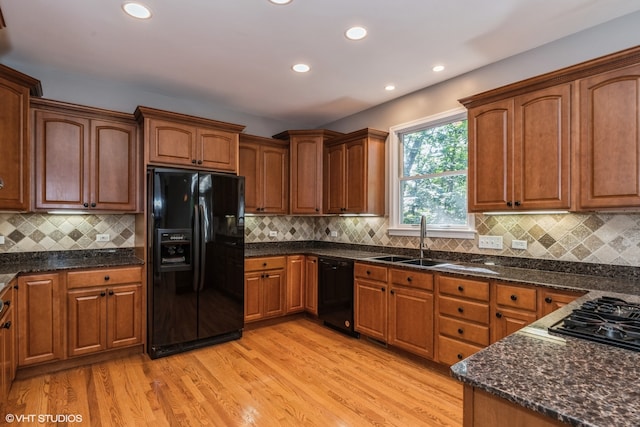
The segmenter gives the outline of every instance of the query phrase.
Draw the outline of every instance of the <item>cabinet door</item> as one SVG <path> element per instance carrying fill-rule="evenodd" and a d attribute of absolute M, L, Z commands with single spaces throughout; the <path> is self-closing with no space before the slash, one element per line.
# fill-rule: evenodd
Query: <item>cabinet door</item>
<path fill-rule="evenodd" d="M 390 290 L 389 303 L 389 344 L 399 347 L 426 358 L 433 358 L 434 344 L 434 298 L 432 292 L 406 288 L 395 287 Z"/>
<path fill-rule="evenodd" d="M 302 255 L 287 256 L 286 295 L 286 313 L 291 313 L 304 311 L 305 307 L 305 297 L 304 299 L 305 282 L 306 258 Z"/>
<path fill-rule="evenodd" d="M 285 290 L 286 284 L 285 279 L 286 275 L 284 269 L 280 270 L 272 270 L 265 272 L 264 278 L 262 280 L 263 318 L 275 317 L 285 315 Z"/>
<path fill-rule="evenodd" d="M 387 341 L 387 292 L 386 283 L 361 280 L 356 280 L 354 285 L 355 289 L 354 306 L 354 314 L 355 330 L 372 338 L 375 338 L 385 342 Z"/>
<path fill-rule="evenodd" d="M 16 335 L 15 334 L 16 327 L 15 316 L 15 310 L 12 305 L 13 303 L 13 288 L 8 288 L 3 292 L 2 299 L 6 304 L 0 317 L 0 401 L 3 401 L 7 397 L 13 380 L 15 376 L 16 365 L 15 354 Z"/>
<path fill-rule="evenodd" d="M 76 356 L 106 350 L 107 346 L 106 335 L 106 321 L 107 317 L 106 304 L 106 293 L 105 289 L 92 289 L 88 290 L 75 290 L 67 292 L 67 326 L 68 356 Z"/>
<path fill-rule="evenodd" d="M 571 84 L 564 84 L 520 96 L 515 99 L 514 170 L 514 193 L 513 200 L 514 208 L 527 209 L 570 209 L 571 147 Z"/>
<path fill-rule="evenodd" d="M 261 277 L 263 273 L 247 273 L 245 276 L 245 281 L 244 285 L 245 289 L 244 304 L 244 320 L 247 322 L 258 320 L 262 317 L 262 308 L 261 310 L 262 302 Z"/>
<path fill-rule="evenodd" d="M 511 157 L 513 130 L 513 100 L 504 100 L 469 109 L 468 114 L 468 143 L 469 147 L 468 168 L 468 204 L 470 212 L 480 212 L 490 210 L 503 210 L 508 208 L 508 203 L 512 193 L 512 166 Z"/>
<path fill-rule="evenodd" d="M 137 344 L 142 342 L 142 321 L 141 317 L 142 309 L 141 302 L 142 298 L 141 291 L 141 284 L 132 284 L 130 285 L 116 286 L 107 290 L 107 346 L 110 348 L 122 347 Z"/>
<path fill-rule="evenodd" d="M 319 214 L 322 210 L 322 181 L 323 174 L 322 167 L 323 143 L 321 138 L 303 137 L 292 137 L 290 147 L 291 162 L 290 209 L 290 214 Z"/>
<path fill-rule="evenodd" d="M 158 119 L 148 119 L 146 131 L 149 135 L 146 135 L 148 155 L 149 155 L 148 162 L 153 163 L 181 166 L 192 166 L 197 164 L 197 157 L 195 140 L 196 138 L 196 128 L 192 126 L 182 124 Z"/>
<path fill-rule="evenodd" d="M 345 144 L 345 179 L 344 186 L 345 208 L 347 213 L 362 213 L 367 211 L 367 187 L 366 142 L 364 139 Z"/>
<path fill-rule="evenodd" d="M 318 314 L 318 259 L 314 256 L 306 256 L 306 265 L 305 280 L 306 284 L 305 295 L 305 310 L 317 316 Z"/>
<path fill-rule="evenodd" d="M 580 114 L 581 174 L 580 209 L 636 207 L 640 206 L 640 96 L 640 64 L 582 79 L 579 83 L 580 91 Z"/>
<path fill-rule="evenodd" d="M 491 330 L 491 344 L 511 334 L 528 325 L 536 320 L 536 313 L 532 312 L 499 308 L 496 308 L 492 321 Z"/>
<path fill-rule="evenodd" d="M 539 317 L 542 317 L 560 308 L 576 299 L 584 294 L 584 292 L 578 292 L 554 290 L 554 289 L 539 288 L 538 291 L 539 301 L 538 305 L 539 311 Z"/>
<path fill-rule="evenodd" d="M 259 145 L 250 143 L 241 143 L 239 146 L 239 161 L 238 174 L 245 177 L 245 212 L 250 213 L 258 213 L 262 202 L 262 197 L 259 185 L 260 182 L 259 173 L 260 160 L 259 162 L 260 150 Z"/>
<path fill-rule="evenodd" d="M 198 165 L 209 169 L 227 172 L 236 172 L 238 167 L 238 134 L 212 129 L 202 128 L 198 128 L 196 138 L 197 160 Z"/>
<path fill-rule="evenodd" d="M 31 165 L 28 135 L 29 90 L 0 78 L 0 138 L 0 209 L 28 211 L 30 202 L 30 175 Z"/>
<path fill-rule="evenodd" d="M 22 366 L 59 359 L 63 357 L 62 337 L 63 333 L 61 317 L 61 286 L 58 274 L 42 274 L 18 277 L 18 365 Z"/>
<path fill-rule="evenodd" d="M 135 211 L 138 206 L 138 147 L 137 126 L 133 124 L 96 120 L 91 120 L 91 161 L 90 168 L 92 181 L 89 201 L 91 206 L 97 209 L 110 210 Z"/>
<path fill-rule="evenodd" d="M 260 153 L 261 159 L 260 171 L 261 181 L 257 184 L 262 186 L 262 200 L 261 213 L 286 214 L 288 207 L 288 150 L 278 147 L 262 146 Z"/>
<path fill-rule="evenodd" d="M 343 213 L 345 209 L 345 149 L 343 144 L 326 147 L 324 158 L 323 191 L 323 205 L 324 213 Z"/>
<path fill-rule="evenodd" d="M 89 137 L 90 127 L 89 120 L 52 112 L 36 111 L 34 136 L 35 140 L 36 174 L 36 187 L 35 207 L 39 209 L 83 209 L 89 207 L 89 158 L 90 154 L 89 143 Z"/>

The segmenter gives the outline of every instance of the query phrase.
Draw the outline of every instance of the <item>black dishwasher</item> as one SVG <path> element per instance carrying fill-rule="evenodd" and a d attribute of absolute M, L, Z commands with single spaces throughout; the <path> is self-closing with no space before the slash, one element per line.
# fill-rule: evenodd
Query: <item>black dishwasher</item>
<path fill-rule="evenodd" d="M 359 337 L 359 333 L 355 332 L 354 327 L 354 312 L 353 308 L 354 292 L 354 266 L 353 261 L 326 257 L 319 257 L 318 282 L 318 315 L 325 325 L 354 337 Z"/>

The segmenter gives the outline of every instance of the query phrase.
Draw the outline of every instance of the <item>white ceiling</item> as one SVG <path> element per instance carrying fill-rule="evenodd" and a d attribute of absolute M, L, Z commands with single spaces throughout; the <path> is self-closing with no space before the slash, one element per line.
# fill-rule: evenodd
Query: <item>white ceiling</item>
<path fill-rule="evenodd" d="M 121 9 L 122 0 L 0 0 L 0 6 L 8 28 L 0 31 L 0 61 L 48 67 L 138 85 L 146 90 L 175 97 L 200 97 L 233 110 L 308 127 L 316 127 L 406 94 L 640 9 L 639 0 L 295 0 L 287 6 L 274 5 L 264 0 L 143 0 L 154 12 L 150 21 L 139 21 L 124 15 Z M 369 31 L 368 38 L 356 42 L 347 40 L 342 33 L 351 25 L 364 25 Z M 296 74 L 289 69 L 296 62 L 307 62 L 312 68 L 308 74 Z M 441 74 L 430 71 L 437 63 L 447 67 Z M 383 87 L 390 82 L 396 85 L 396 92 L 386 92 Z"/>

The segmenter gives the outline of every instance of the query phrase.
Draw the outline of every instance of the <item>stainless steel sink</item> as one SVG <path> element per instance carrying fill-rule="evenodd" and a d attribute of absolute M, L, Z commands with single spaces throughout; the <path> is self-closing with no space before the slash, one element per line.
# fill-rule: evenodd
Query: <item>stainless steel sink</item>
<path fill-rule="evenodd" d="M 409 259 L 411 260 L 400 261 L 401 263 L 419 266 L 425 267 L 429 267 L 447 263 L 445 261 L 429 259 Z"/>
<path fill-rule="evenodd" d="M 386 256 L 381 256 L 369 258 L 371 260 L 381 261 L 392 262 L 405 262 L 411 260 L 412 260 L 412 258 L 404 256 L 392 255 L 384 255 Z"/>

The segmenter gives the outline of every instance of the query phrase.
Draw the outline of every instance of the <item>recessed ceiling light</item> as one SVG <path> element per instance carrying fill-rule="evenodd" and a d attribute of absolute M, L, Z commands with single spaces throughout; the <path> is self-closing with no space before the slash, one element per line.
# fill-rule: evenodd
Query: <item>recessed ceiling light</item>
<path fill-rule="evenodd" d="M 348 39 L 353 40 L 360 40 L 366 37 L 367 33 L 367 31 L 364 27 L 356 26 L 348 29 L 345 33 L 345 35 Z"/>
<path fill-rule="evenodd" d="M 309 71 L 310 70 L 310 66 L 306 64 L 300 63 L 292 66 L 292 69 L 297 72 L 300 73 L 305 73 Z"/>
<path fill-rule="evenodd" d="M 293 0 L 268 0 L 272 3 L 278 5 L 285 5 L 291 2 Z"/>
<path fill-rule="evenodd" d="M 385 90 L 388 91 L 392 91 L 396 89 L 395 85 L 391 84 L 389 84 L 385 86 Z"/>
<path fill-rule="evenodd" d="M 140 19 L 148 19 L 151 17 L 151 13 L 150 9 L 146 6 L 140 3 L 132 2 L 127 2 L 122 5 L 123 10 L 129 15 L 135 18 Z"/>
<path fill-rule="evenodd" d="M 446 68 L 442 65 L 439 65 L 435 66 L 431 69 L 435 72 L 439 72 L 444 70 Z"/>

